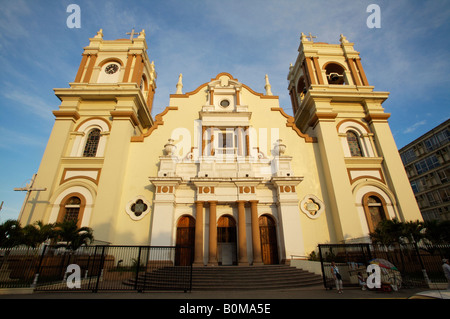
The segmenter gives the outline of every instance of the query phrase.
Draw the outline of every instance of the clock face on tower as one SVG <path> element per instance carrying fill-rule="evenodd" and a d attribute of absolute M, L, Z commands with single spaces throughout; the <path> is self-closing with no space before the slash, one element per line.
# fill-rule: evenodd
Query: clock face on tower
<path fill-rule="evenodd" d="M 106 66 L 105 71 L 106 74 L 113 74 L 117 72 L 119 68 L 117 64 L 110 64 Z"/>

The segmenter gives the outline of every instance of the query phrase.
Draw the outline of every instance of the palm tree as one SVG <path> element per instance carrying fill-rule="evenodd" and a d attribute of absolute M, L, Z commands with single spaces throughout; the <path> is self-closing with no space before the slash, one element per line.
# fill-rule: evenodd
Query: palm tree
<path fill-rule="evenodd" d="M 431 220 L 424 223 L 425 234 L 425 238 L 430 241 L 434 244 L 450 244 L 450 221 L 447 220 L 443 221 Z"/>
<path fill-rule="evenodd" d="M 94 238 L 92 229 L 88 227 L 83 227 L 79 228 L 76 221 L 67 221 L 67 220 L 56 224 L 56 229 L 55 227 L 57 237 L 60 242 L 64 242 L 66 244 L 61 244 L 59 245 L 65 247 L 68 249 L 74 251 L 83 245 L 87 245 L 92 242 Z"/>
<path fill-rule="evenodd" d="M 42 221 L 38 221 L 33 224 L 30 224 L 22 228 L 22 243 L 27 246 L 35 248 L 37 247 L 47 240 L 55 238 L 56 234 L 55 229 L 55 223 L 45 224 L 44 225 Z"/>
<path fill-rule="evenodd" d="M 371 241 L 386 245 L 391 245 L 391 244 L 399 242 L 401 237 L 403 236 L 403 223 L 399 222 L 396 218 L 392 220 L 382 220 L 377 226 L 374 232 L 370 233 Z"/>
<path fill-rule="evenodd" d="M 0 227 L 0 247 L 7 248 L 11 248 L 13 247 L 21 244 L 21 235 L 22 229 L 19 222 L 16 220 L 8 220 L 1 224 Z"/>
<path fill-rule="evenodd" d="M 408 221 L 403 223 L 402 229 L 403 237 L 408 239 L 408 241 L 414 240 L 413 241 L 413 242 L 418 243 L 424 236 L 423 229 L 424 231 L 424 223 L 417 220 L 418 221 Z"/>

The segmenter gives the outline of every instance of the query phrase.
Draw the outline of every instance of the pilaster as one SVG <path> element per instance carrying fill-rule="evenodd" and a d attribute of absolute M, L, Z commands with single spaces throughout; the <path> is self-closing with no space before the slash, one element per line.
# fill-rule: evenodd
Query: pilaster
<path fill-rule="evenodd" d="M 280 247 L 284 247 L 284 251 L 281 251 L 281 259 L 286 261 L 291 258 L 292 255 L 302 256 L 305 254 L 304 250 L 302 228 L 300 222 L 300 214 L 298 204 L 297 186 L 303 179 L 303 177 L 272 177 L 272 184 L 276 187 L 278 200 L 277 202 L 277 206 L 279 218 L 279 229 L 281 233 L 280 239 L 284 241 Z"/>
<path fill-rule="evenodd" d="M 241 265 L 248 265 L 247 250 L 246 224 L 245 207 L 245 201 L 239 200 L 241 201 L 237 201 L 238 209 L 238 253 L 239 251 L 238 258 L 238 264 Z"/>
<path fill-rule="evenodd" d="M 383 160 L 384 172 L 389 186 L 395 193 L 401 221 L 414 220 L 422 220 L 422 216 L 418 207 L 417 202 L 410 186 L 409 180 L 406 173 L 394 139 L 387 120 L 390 114 L 375 114 L 367 114 L 366 118 L 374 135 L 375 143 Z"/>
<path fill-rule="evenodd" d="M 195 202 L 196 212 L 195 235 L 195 249 L 194 261 L 193 265 L 196 266 L 204 266 L 203 253 L 203 208 L 204 202 L 202 201 L 197 201 Z"/>
<path fill-rule="evenodd" d="M 96 238 L 109 242 L 114 242 L 114 229 L 116 228 L 117 212 L 117 208 L 120 207 L 122 190 L 129 153 L 130 141 L 131 137 L 134 133 L 134 126 L 130 120 L 130 116 L 113 116 L 113 121 L 107 147 L 105 151 L 101 177 L 99 181 L 97 198 L 91 221 L 91 227 L 96 228 Z"/>
<path fill-rule="evenodd" d="M 354 202 L 351 185 L 349 180 L 343 151 L 336 128 L 335 121 L 328 118 L 322 120 L 319 118 L 316 124 L 315 130 L 317 134 L 318 142 L 320 150 L 320 157 L 324 174 L 324 178 L 330 199 L 330 206 L 333 219 L 337 242 L 344 242 L 348 236 L 353 237 L 361 237 L 362 233 L 361 224 L 354 222 L 359 220 L 357 209 Z"/>
<path fill-rule="evenodd" d="M 209 258 L 208 265 L 211 266 L 216 266 L 218 265 L 217 256 L 217 228 L 216 215 L 217 201 L 209 201 Z"/>
<path fill-rule="evenodd" d="M 176 202 L 175 199 L 176 189 L 181 183 L 181 178 L 173 177 L 171 178 L 151 178 L 150 181 L 155 187 L 155 198 L 153 202 L 154 206 L 153 209 L 152 224 L 156 227 L 152 227 L 151 240 L 150 245 L 157 246 L 173 246 L 174 219 Z"/>

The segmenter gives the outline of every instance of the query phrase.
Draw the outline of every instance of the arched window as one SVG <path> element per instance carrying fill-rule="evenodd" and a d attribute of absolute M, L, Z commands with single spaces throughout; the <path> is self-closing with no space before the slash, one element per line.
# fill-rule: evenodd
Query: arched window
<path fill-rule="evenodd" d="M 148 91 L 148 84 L 147 79 L 145 75 L 146 74 L 144 74 L 141 79 L 140 86 L 141 91 L 144 93 Z"/>
<path fill-rule="evenodd" d="M 89 220 L 92 209 L 93 199 L 92 195 L 88 189 L 80 186 L 75 186 L 69 188 L 58 196 L 55 201 L 55 204 L 52 210 L 49 222 L 52 223 L 59 223 L 70 220 L 71 221 L 77 221 L 77 227 L 88 226 L 87 221 Z"/>
<path fill-rule="evenodd" d="M 299 80 L 297 84 L 297 93 L 300 97 L 300 99 L 301 101 L 306 94 L 308 89 L 307 86 L 305 82 L 305 78 L 302 76 Z"/>
<path fill-rule="evenodd" d="M 84 157 L 95 157 L 96 155 L 100 139 L 100 133 L 101 133 L 100 129 L 95 128 L 90 132 L 86 141 L 86 142 L 83 154 Z"/>
<path fill-rule="evenodd" d="M 64 217 L 63 221 L 71 221 L 78 222 L 80 211 L 81 205 L 81 201 L 79 197 L 74 196 L 69 198 L 66 202 L 64 206 L 65 208 Z"/>
<path fill-rule="evenodd" d="M 360 144 L 359 138 L 357 134 L 355 132 L 351 131 L 347 131 L 347 141 L 350 151 L 352 157 L 362 157 L 363 155 Z"/>
<path fill-rule="evenodd" d="M 74 137 L 73 146 L 70 155 L 72 157 L 103 157 L 111 126 L 107 119 L 100 117 L 92 117 L 80 122 L 73 133 Z"/>

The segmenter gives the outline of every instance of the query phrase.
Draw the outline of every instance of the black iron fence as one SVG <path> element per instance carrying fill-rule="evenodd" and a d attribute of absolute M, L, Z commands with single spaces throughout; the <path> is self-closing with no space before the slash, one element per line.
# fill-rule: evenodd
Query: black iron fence
<path fill-rule="evenodd" d="M 388 246 L 372 244 L 325 244 L 319 246 L 319 253 L 322 267 L 323 281 L 325 288 L 330 289 L 335 288 L 335 281 L 331 269 L 331 263 L 334 262 L 338 267 L 343 279 L 344 286 L 356 286 L 360 285 L 358 274 L 362 276 L 365 281 L 368 277 L 367 268 L 370 264 L 376 264 L 380 266 L 380 270 L 382 289 L 393 290 L 404 288 L 422 287 L 433 288 L 438 287 L 439 284 L 447 282 L 442 267 L 442 259 L 450 257 L 450 245 L 429 245 L 407 244 L 397 244 Z"/>
<path fill-rule="evenodd" d="M 90 246 L 80 248 L 74 252 L 61 248 L 49 246 L 44 246 L 38 249 L 23 248 L 5 249 L 0 249 L 0 288 L 14 288 L 31 287 L 38 291 L 84 290 L 96 292 L 100 290 L 124 290 L 147 291 L 154 290 L 173 290 L 190 291 L 192 287 L 192 265 L 182 266 L 176 266 L 176 256 L 182 251 L 190 250 L 190 247 L 123 246 L 108 246 Z"/>

